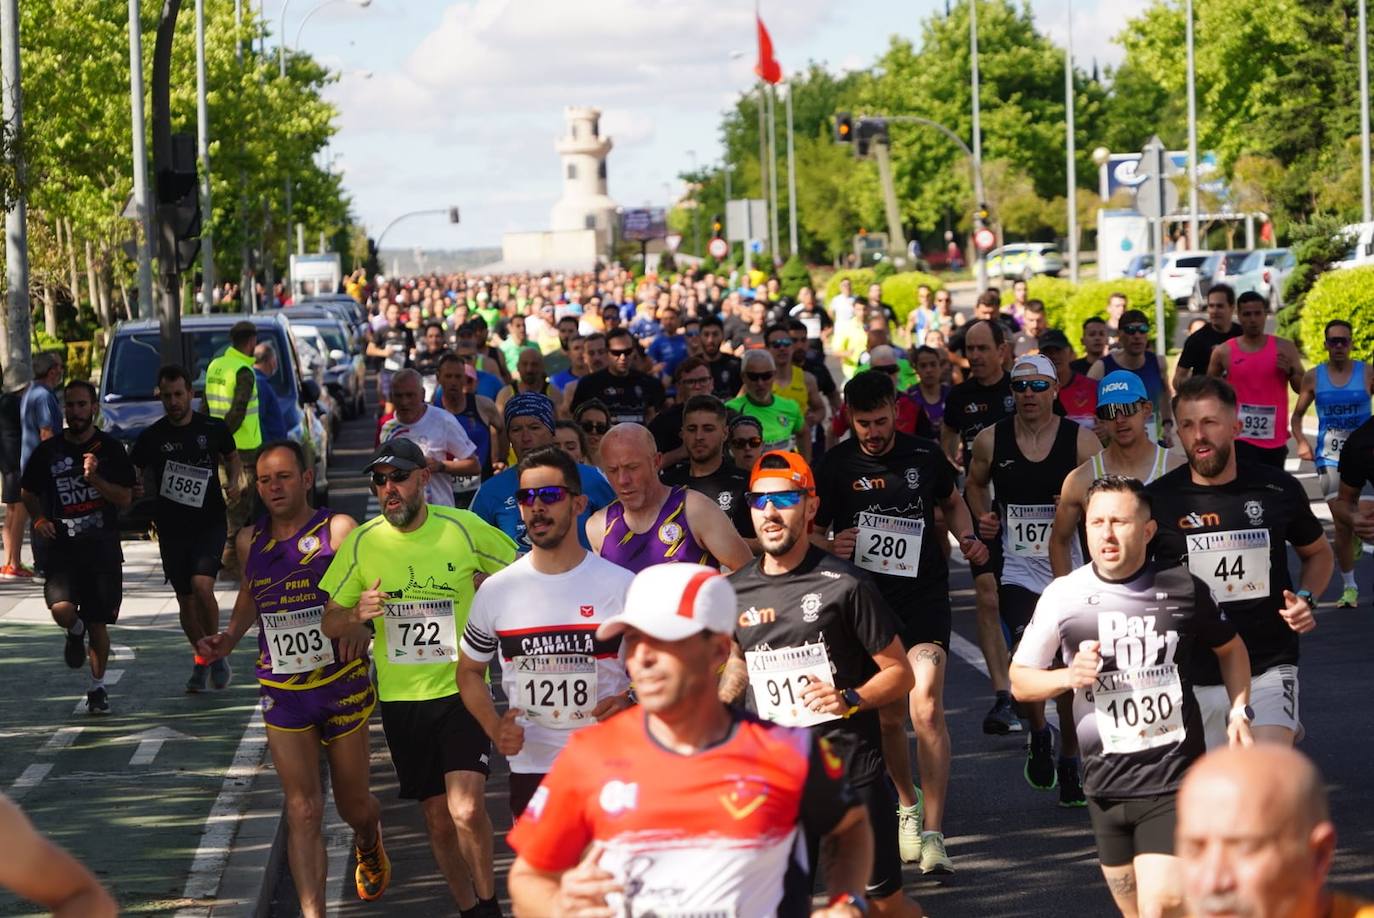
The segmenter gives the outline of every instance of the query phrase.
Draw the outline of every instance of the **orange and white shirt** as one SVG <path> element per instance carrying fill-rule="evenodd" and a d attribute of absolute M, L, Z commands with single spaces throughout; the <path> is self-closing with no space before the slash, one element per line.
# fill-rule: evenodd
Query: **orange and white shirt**
<path fill-rule="evenodd" d="M 736 710 L 729 735 L 718 744 L 688 756 L 664 748 L 648 733 L 645 712 L 634 707 L 608 720 L 575 732 L 506 840 L 534 869 L 558 873 L 575 867 L 593 841 L 605 846 L 598 864 L 623 884 L 625 894 L 608 897 L 608 905 L 625 915 L 806 915 L 810 912 L 811 866 L 806 863 L 805 833 L 816 839 L 830 832 L 856 803 L 844 779 L 844 763 L 825 741 L 804 729 L 777 726 Z"/>

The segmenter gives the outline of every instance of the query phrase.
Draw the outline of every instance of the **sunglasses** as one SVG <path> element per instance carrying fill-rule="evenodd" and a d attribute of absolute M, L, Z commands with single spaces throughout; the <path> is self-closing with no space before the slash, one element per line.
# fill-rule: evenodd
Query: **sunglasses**
<path fill-rule="evenodd" d="M 1143 406 L 1143 402 L 1132 402 L 1130 403 L 1104 404 L 1096 406 L 1096 416 L 1101 420 L 1108 421 L 1118 417 L 1130 417 L 1141 411 Z"/>
<path fill-rule="evenodd" d="M 1148 334 L 1150 327 L 1146 324 L 1141 324 L 1133 323 L 1121 326 L 1122 333 L 1129 334 Z"/>
<path fill-rule="evenodd" d="M 611 357 L 621 358 L 628 357 L 634 353 L 634 348 L 628 349 L 609 349 L 608 352 Z"/>
<path fill-rule="evenodd" d="M 798 490 L 789 490 L 774 492 L 745 492 L 744 497 L 751 509 L 763 511 L 770 504 L 779 509 L 789 509 L 798 506 L 806 495 L 806 491 Z"/>
<path fill-rule="evenodd" d="M 381 487 L 388 482 L 396 484 L 405 483 L 413 473 L 413 470 L 402 470 L 398 469 L 387 473 L 373 472 L 371 476 L 371 480 L 374 486 Z"/>
<path fill-rule="evenodd" d="M 680 380 L 680 385 L 686 386 L 703 385 L 712 385 L 712 379 L 709 375 L 702 377 L 685 377 Z"/>
<path fill-rule="evenodd" d="M 772 340 L 769 344 L 770 347 L 775 348 L 781 348 L 793 346 L 793 339 L 789 337 L 785 337 Z"/>
<path fill-rule="evenodd" d="M 1028 390 L 1037 393 L 1044 393 L 1051 387 L 1052 383 L 1047 380 L 1040 379 L 1038 380 L 1016 380 L 1011 383 L 1012 390 L 1017 393 L 1023 393 Z"/>
<path fill-rule="evenodd" d="M 753 372 L 748 372 L 744 374 L 749 380 L 761 382 L 774 378 L 774 373 L 770 371 L 761 373 Z"/>
<path fill-rule="evenodd" d="M 610 427 L 610 423 L 601 423 L 586 421 L 582 421 L 579 426 L 585 433 L 597 435 L 603 435 L 609 431 Z"/>
<path fill-rule="evenodd" d="M 897 375 L 899 372 L 899 366 L 895 364 L 891 365 L 872 365 L 870 369 L 890 375 Z"/>
<path fill-rule="evenodd" d="M 699 337 L 701 333 L 698 331 L 689 331 L 685 332 L 685 337 L 692 338 Z"/>
<path fill-rule="evenodd" d="M 1351 337 L 1330 337 L 1326 339 L 1326 345 L 1329 347 L 1335 347 L 1339 346 L 1348 347 L 1351 343 Z"/>
<path fill-rule="evenodd" d="M 520 505 L 526 507 L 532 507 L 537 500 L 547 505 L 557 504 L 569 496 L 575 496 L 576 492 L 565 486 L 546 486 L 535 488 L 520 488 L 515 491 L 515 498 Z"/>
<path fill-rule="evenodd" d="M 731 439 L 730 443 L 733 448 L 740 449 L 756 449 L 762 447 L 762 441 L 761 437 L 754 437 L 750 438 L 735 438 Z"/>

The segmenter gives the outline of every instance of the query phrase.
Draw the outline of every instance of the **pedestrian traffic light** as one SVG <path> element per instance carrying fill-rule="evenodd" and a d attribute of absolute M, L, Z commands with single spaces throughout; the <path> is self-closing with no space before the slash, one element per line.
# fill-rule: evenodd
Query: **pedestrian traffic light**
<path fill-rule="evenodd" d="M 849 143 L 853 142 L 853 121 L 849 112 L 840 112 L 836 114 L 835 123 L 835 137 L 837 142 L 844 143 Z"/>
<path fill-rule="evenodd" d="M 169 222 L 176 240 L 176 273 L 181 273 L 193 266 L 199 253 L 202 216 L 197 174 L 196 139 L 194 135 L 183 133 L 172 134 L 172 154 L 170 167 L 159 170 L 156 176 L 157 211 L 159 220 Z M 168 259 L 170 253 L 159 251 L 159 259 Z"/>
<path fill-rule="evenodd" d="M 712 232 L 713 238 L 722 238 L 724 230 L 723 216 L 717 212 L 712 219 Z"/>

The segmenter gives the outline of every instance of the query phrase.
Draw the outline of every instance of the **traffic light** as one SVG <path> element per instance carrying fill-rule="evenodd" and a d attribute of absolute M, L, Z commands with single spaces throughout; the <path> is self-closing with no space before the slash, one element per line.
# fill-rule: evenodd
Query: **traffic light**
<path fill-rule="evenodd" d="M 156 193 L 158 218 L 169 222 L 176 240 L 175 260 L 177 273 L 181 273 L 193 266 L 199 252 L 202 217 L 197 171 L 196 140 L 194 135 L 186 133 L 172 134 L 172 152 L 170 168 L 159 170 L 156 176 Z M 159 251 L 159 259 L 168 259 L 168 253 Z"/>
<path fill-rule="evenodd" d="M 853 121 L 849 112 L 840 112 L 836 114 L 835 123 L 835 138 L 837 142 L 844 143 L 849 143 L 853 142 Z"/>
<path fill-rule="evenodd" d="M 887 120 L 883 118 L 862 118 L 858 123 L 856 133 L 856 154 L 860 157 L 866 157 L 869 152 L 870 144 L 874 143 L 889 144 L 888 125 Z"/>
<path fill-rule="evenodd" d="M 722 238 L 724 231 L 724 224 L 722 215 L 718 213 L 713 216 L 711 226 L 713 238 Z"/>
<path fill-rule="evenodd" d="M 986 226 L 990 218 L 990 211 L 986 203 L 979 203 L 973 215 L 976 227 L 981 227 Z"/>

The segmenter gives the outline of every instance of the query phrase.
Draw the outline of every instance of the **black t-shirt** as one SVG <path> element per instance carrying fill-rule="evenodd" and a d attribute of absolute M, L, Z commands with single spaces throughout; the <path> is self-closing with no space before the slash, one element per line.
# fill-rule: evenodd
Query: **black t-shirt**
<path fill-rule="evenodd" d="M 985 386 L 972 377 L 952 388 L 946 400 L 942 421 L 944 425 L 959 433 L 967 455 L 971 452 L 973 441 L 982 430 L 1013 414 L 1014 402 L 1009 374 L 1003 373 L 997 382 L 989 386 Z"/>
<path fill-rule="evenodd" d="M 732 520 L 739 534 L 746 539 L 755 537 L 751 515 L 743 495 L 748 489 L 748 475 L 728 460 L 723 460 L 718 469 L 710 475 L 693 478 L 690 473 L 690 461 L 682 461 L 662 471 L 660 477 L 664 484 L 671 486 L 683 485 L 706 496 L 715 501 L 723 513 Z"/>
<path fill-rule="evenodd" d="M 183 532 L 214 524 L 224 517 L 225 505 L 217 470 L 221 461 L 237 448 L 224 420 L 193 412 L 186 426 L 176 427 L 165 416 L 146 429 L 137 439 L 130 453 L 131 464 L 146 472 L 147 494 L 156 499 L 154 517 L 160 529 Z M 175 471 L 164 490 L 163 482 L 169 461 L 208 472 L 208 477 L 193 472 Z"/>
<path fill-rule="evenodd" d="M 871 557 L 865 568 L 873 577 L 885 599 L 901 616 L 918 615 L 922 598 L 948 594 L 948 566 L 935 529 L 934 512 L 937 505 L 955 492 L 955 472 L 937 443 L 898 432 L 891 449 L 880 457 L 866 454 L 853 436 L 827 451 L 817 469 L 817 492 L 821 504 L 815 522 L 820 529 L 833 525 L 836 532 L 859 525 L 862 529 L 855 560 Z M 918 558 L 908 554 L 914 519 L 924 521 Z M 889 571 L 916 571 L 916 577 L 874 569 L 885 566 Z"/>
<path fill-rule="evenodd" d="M 21 405 L 25 390 L 20 390 L 0 394 L 0 471 L 19 474 L 22 440 Z"/>
<path fill-rule="evenodd" d="M 118 543 L 118 509 L 104 498 L 84 477 L 84 457 L 88 452 L 97 455 L 99 476 L 112 483 L 131 488 L 135 480 L 134 468 L 119 441 L 97 429 L 85 443 L 72 443 L 61 433 L 39 444 L 32 454 L 22 476 L 22 488 L 38 497 L 42 514 L 54 523 L 56 530 L 55 545 L 62 546 L 106 542 Z"/>
<path fill-rule="evenodd" d="M 747 656 L 752 651 L 775 651 L 812 645 L 824 645 L 836 688 L 859 688 L 879 670 L 872 656 L 889 646 L 896 636 L 894 615 L 871 579 L 854 565 L 813 546 L 797 569 L 782 575 L 764 575 L 759 560 L 729 575 L 741 614 L 733 637 Z M 847 719 L 837 719 L 817 725 L 815 731 L 829 740 L 845 762 L 850 782 L 861 787 L 884 775 L 878 710 L 866 709 Z M 769 692 L 768 683 L 785 699 L 790 686 L 756 675 L 746 691 L 746 706 L 752 711 L 760 710 L 755 691 Z"/>
<path fill-rule="evenodd" d="M 954 330 L 948 339 L 947 346 L 949 351 L 962 355 L 964 351 L 964 344 L 968 330 L 973 323 L 969 322 Z M 1002 313 L 998 317 L 998 321 L 1002 324 L 1007 340 L 1013 340 L 1020 332 L 1020 326 L 1012 316 Z"/>
<path fill-rule="evenodd" d="M 1339 475 L 1342 483 L 1357 489 L 1363 489 L 1366 483 L 1374 481 L 1374 418 L 1364 422 L 1350 435 L 1341 451 L 1338 468 Z"/>
<path fill-rule="evenodd" d="M 738 348 L 750 333 L 751 326 L 750 322 L 738 316 L 727 316 L 722 323 L 724 340 L 733 348 Z"/>
<path fill-rule="evenodd" d="M 713 381 L 713 394 L 723 401 L 735 398 L 739 394 L 742 387 L 742 366 L 740 358 L 726 354 L 720 354 L 716 359 L 708 364 Z"/>
<path fill-rule="evenodd" d="M 645 424 L 646 408 L 661 409 L 665 397 L 662 384 L 652 376 L 632 370 L 623 376 L 616 376 L 607 368 L 588 375 L 579 380 L 575 392 L 572 408 L 592 399 L 599 399 L 610 411 L 612 424 L 631 422 Z"/>
<path fill-rule="evenodd" d="M 1218 332 L 1209 323 L 1187 337 L 1177 363 L 1177 367 L 1189 369 L 1194 376 L 1206 374 L 1213 348 L 1218 345 L 1241 334 L 1241 326 L 1234 321 L 1229 332 Z"/>
<path fill-rule="evenodd" d="M 1092 366 L 1097 361 L 1087 357 L 1073 359 L 1070 363 L 1070 368 L 1079 375 L 1087 376 Z"/>
<path fill-rule="evenodd" d="M 389 325 L 379 333 L 377 345 L 388 350 L 388 356 L 382 359 L 382 369 L 393 372 L 412 366 L 411 355 L 414 349 L 414 336 L 412 330 L 403 324 Z"/>
<path fill-rule="evenodd" d="M 445 347 L 441 347 L 437 350 L 423 349 L 417 352 L 414 361 L 414 368 L 423 376 L 437 376 L 439 365 L 442 360 L 450 351 Z"/>
<path fill-rule="evenodd" d="M 1299 639 L 1278 612 L 1285 604 L 1283 590 L 1292 589 L 1285 542 L 1302 547 L 1324 537 L 1324 529 L 1312 512 L 1303 487 L 1290 475 L 1273 467 L 1241 461 L 1234 481 L 1218 486 L 1196 485 L 1186 464 L 1147 485 L 1158 530 L 1152 549 L 1160 564 L 1184 563 L 1211 588 L 1225 615 L 1234 622 L 1247 647 L 1255 676 L 1276 665 L 1298 662 Z M 1216 685 L 1222 681 L 1215 657 L 1200 654 L 1193 677 L 1197 684 Z"/>
<path fill-rule="evenodd" d="M 833 375 L 825 363 L 824 355 L 808 349 L 803 367 L 806 371 L 811 372 L 815 378 L 819 392 L 827 397 L 836 393 L 837 389 Z"/>

